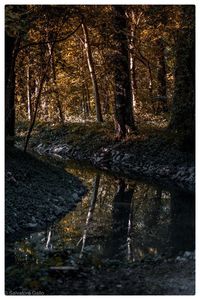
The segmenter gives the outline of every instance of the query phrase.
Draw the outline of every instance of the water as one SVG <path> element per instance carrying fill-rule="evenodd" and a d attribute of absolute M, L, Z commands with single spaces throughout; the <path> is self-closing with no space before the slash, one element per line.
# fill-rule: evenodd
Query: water
<path fill-rule="evenodd" d="M 34 282 L 33 275 L 43 268 L 52 269 L 66 268 L 74 270 L 82 263 L 98 268 L 111 262 L 120 263 L 132 263 L 147 260 L 154 260 L 170 257 L 174 257 L 186 251 L 193 251 L 195 246 L 194 227 L 195 214 L 194 201 L 194 195 L 175 190 L 171 190 L 144 182 L 134 180 L 119 178 L 109 174 L 70 163 L 65 163 L 65 170 L 74 175 L 79 176 L 88 188 L 88 192 L 72 211 L 59 221 L 44 231 L 32 233 L 18 240 L 7 245 L 7 258 L 6 262 L 7 268 L 6 276 L 8 281 L 7 286 L 16 276 L 22 285 L 26 287 L 26 282 Z M 43 274 L 41 278 L 47 279 Z"/>

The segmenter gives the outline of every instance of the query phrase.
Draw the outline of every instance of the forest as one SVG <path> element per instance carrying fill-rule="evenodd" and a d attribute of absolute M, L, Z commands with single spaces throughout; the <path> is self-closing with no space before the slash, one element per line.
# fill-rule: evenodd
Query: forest
<path fill-rule="evenodd" d="M 195 5 L 5 5 L 5 251 L 5 294 L 11 295 L 194 295 L 195 289 Z"/>

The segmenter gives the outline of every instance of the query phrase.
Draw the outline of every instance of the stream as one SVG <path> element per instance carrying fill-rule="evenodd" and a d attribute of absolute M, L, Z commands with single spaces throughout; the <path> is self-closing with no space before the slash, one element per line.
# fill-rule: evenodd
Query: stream
<path fill-rule="evenodd" d="M 62 164 L 66 171 L 80 178 L 87 187 L 88 191 L 74 209 L 56 223 L 40 232 L 33 232 L 20 239 L 6 243 L 6 267 L 7 287 L 17 286 L 16 290 L 21 289 L 26 290 L 27 285 L 31 289 L 41 290 L 48 282 L 48 274 L 46 270 L 56 271 L 54 270 L 75 271 L 85 264 L 90 268 L 99 268 L 113 264 L 117 265 L 139 263 L 143 261 L 154 261 L 173 258 L 195 250 L 195 204 L 194 195 L 177 189 L 165 188 L 146 182 L 116 177 L 112 175 L 74 162 L 66 161 Z M 34 277 L 40 272 L 39 280 Z"/>

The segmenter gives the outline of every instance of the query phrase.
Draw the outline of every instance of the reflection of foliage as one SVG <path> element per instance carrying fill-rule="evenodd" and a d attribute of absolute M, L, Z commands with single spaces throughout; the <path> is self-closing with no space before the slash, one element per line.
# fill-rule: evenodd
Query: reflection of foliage
<path fill-rule="evenodd" d="M 132 199 L 130 203 L 131 225 L 129 232 L 123 232 L 124 236 L 121 241 L 122 245 L 116 245 L 122 253 L 126 256 L 127 246 L 126 244 L 127 234 L 129 234 L 132 260 L 140 258 L 147 254 L 154 256 L 167 247 L 168 233 L 168 227 L 170 223 L 170 193 L 158 189 L 145 183 L 133 182 L 129 180 L 124 191 L 126 194 L 129 189 L 133 191 Z M 67 171 L 83 179 L 88 186 L 89 192 L 77 206 L 76 210 L 69 213 L 56 225 L 51 230 L 50 247 L 46 248 L 48 232 L 32 235 L 31 239 L 17 245 L 17 256 L 19 261 L 44 261 L 47 254 L 52 251 L 61 251 L 64 249 L 75 249 L 78 255 L 82 244 L 82 236 L 84 231 L 91 200 L 94 175 L 94 170 L 82 168 L 77 169 L 73 165 L 67 167 Z M 116 222 L 123 222 L 128 229 L 128 216 L 119 215 L 125 220 L 116 220 L 113 224 L 113 199 L 117 192 L 119 185 L 118 181 L 107 175 L 101 175 L 100 184 L 98 190 L 97 199 L 90 221 L 87 225 L 87 231 L 86 242 L 84 248 L 85 255 L 92 257 L 98 254 L 103 257 L 107 252 L 107 240 L 110 244 L 110 233 L 118 230 L 115 226 Z M 124 199 L 122 198 L 119 203 L 119 208 L 127 207 L 126 203 L 123 204 Z M 118 214 L 114 216 L 118 219 Z"/>
<path fill-rule="evenodd" d="M 17 265 L 7 267 L 6 270 L 7 281 L 9 286 L 24 286 L 29 289 L 42 289 L 54 282 L 56 275 L 51 276 L 50 271 L 56 274 L 56 267 L 63 267 L 70 270 L 79 270 L 82 266 L 89 268 L 92 266 L 96 269 L 107 268 L 117 268 L 124 263 L 131 264 L 141 260 L 152 260 L 160 259 L 162 255 L 170 252 L 174 242 L 171 237 L 171 230 L 174 231 L 172 236 L 176 236 L 176 227 L 179 228 L 179 223 L 181 220 L 181 214 L 178 218 L 172 214 L 172 199 L 176 205 L 176 200 L 171 198 L 171 192 L 159 189 L 161 188 L 146 183 L 129 180 L 117 179 L 109 175 L 100 173 L 100 178 L 97 197 L 89 222 L 86 224 L 88 213 L 91 207 L 91 198 L 94 191 L 94 179 L 98 177 L 95 171 L 89 168 L 81 168 L 72 164 L 65 167 L 73 174 L 82 178 L 90 191 L 77 206 L 75 210 L 67 214 L 59 223 L 55 224 L 45 232 L 33 233 L 28 237 L 14 244 L 14 252 Z M 83 251 L 80 257 L 84 229 L 87 229 L 87 233 Z M 184 231 L 177 234 L 180 239 Z M 12 283 L 13 277 L 17 279 Z M 176 212 L 180 202 L 176 206 Z"/>

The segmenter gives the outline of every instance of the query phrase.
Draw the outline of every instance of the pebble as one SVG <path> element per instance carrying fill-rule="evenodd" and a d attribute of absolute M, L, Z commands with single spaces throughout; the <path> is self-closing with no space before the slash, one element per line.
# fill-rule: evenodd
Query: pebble
<path fill-rule="evenodd" d="M 167 180 L 171 180 L 171 182 L 183 188 L 183 187 L 189 190 L 194 192 L 195 178 L 195 167 L 184 164 L 178 166 L 179 161 L 182 159 L 180 153 L 175 151 L 171 154 L 166 153 L 166 157 L 159 153 L 159 151 L 157 156 L 154 154 L 157 153 L 157 149 L 150 147 L 150 153 L 145 152 L 144 153 L 145 149 L 135 149 L 135 153 L 121 153 L 120 151 L 112 149 L 112 146 L 102 147 L 97 153 L 93 153 L 92 156 L 88 151 L 88 154 L 81 152 L 81 148 L 77 146 L 73 148 L 73 147 L 66 144 L 62 145 L 53 145 L 50 147 L 51 153 L 58 152 L 65 147 L 65 157 L 72 157 L 75 159 L 83 160 L 88 160 L 94 165 L 102 169 L 110 170 L 109 168 L 115 172 L 123 172 L 128 175 L 134 171 L 139 172 L 141 176 L 153 177 L 157 179 Z M 41 153 L 44 152 L 48 147 L 40 143 L 35 149 Z M 148 144 L 147 143 L 146 152 L 148 148 Z M 118 168 L 120 163 L 120 169 Z"/>
<path fill-rule="evenodd" d="M 36 223 L 28 223 L 26 227 L 29 228 L 35 228 L 39 225 Z"/>
<path fill-rule="evenodd" d="M 73 192 L 72 197 L 74 200 L 78 200 L 79 199 L 79 195 L 76 193 L 74 193 Z"/>

